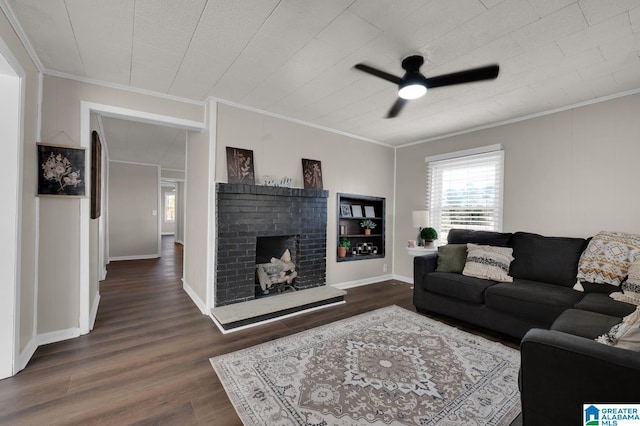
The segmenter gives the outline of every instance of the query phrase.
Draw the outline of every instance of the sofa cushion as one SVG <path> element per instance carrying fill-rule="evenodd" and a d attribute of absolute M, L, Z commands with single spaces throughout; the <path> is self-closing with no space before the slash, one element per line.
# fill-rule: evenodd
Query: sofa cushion
<path fill-rule="evenodd" d="M 438 258 L 436 272 L 449 272 L 462 273 L 464 268 L 467 256 L 467 248 L 466 244 L 449 244 L 438 247 Z"/>
<path fill-rule="evenodd" d="M 620 287 L 609 284 L 597 283 L 593 283 L 581 281 L 573 288 L 586 293 L 598 293 L 609 294 L 620 290 Z"/>
<path fill-rule="evenodd" d="M 514 259 L 511 265 L 510 273 L 513 277 L 522 279 L 572 287 L 576 282 L 578 262 L 582 253 L 587 245 L 588 241 L 582 238 L 548 237 L 536 234 L 523 232 L 515 232 L 511 241 Z"/>
<path fill-rule="evenodd" d="M 611 316 L 595 312 L 586 311 L 575 309 L 568 309 L 561 314 L 552 324 L 551 329 L 590 339 L 594 339 L 609 331 L 614 325 L 621 322 L 621 318 L 615 316 Z"/>
<path fill-rule="evenodd" d="M 594 312 L 615 317 L 622 318 L 635 310 L 636 306 L 631 304 L 612 299 L 608 294 L 600 293 L 588 293 L 577 303 L 573 307 L 577 309 Z"/>
<path fill-rule="evenodd" d="M 624 317 L 620 323 L 615 325 L 606 333 L 596 339 L 598 342 L 619 348 L 632 350 L 635 351 L 640 351 L 640 306 L 634 312 Z"/>
<path fill-rule="evenodd" d="M 429 274 L 424 283 L 424 289 L 429 291 L 468 302 L 480 304 L 484 303 L 484 292 L 486 288 L 496 284 L 496 282 L 487 280 L 464 276 L 456 273 L 434 272 Z"/>
<path fill-rule="evenodd" d="M 465 244 L 470 243 L 502 247 L 509 247 L 512 236 L 512 233 L 502 233 L 490 231 L 482 231 L 462 229 L 451 229 L 448 234 L 448 244 Z"/>
<path fill-rule="evenodd" d="M 485 294 L 485 303 L 490 308 L 512 314 L 516 316 L 533 319 L 550 325 L 564 310 L 571 308 L 580 300 L 583 294 L 567 287 L 533 281 L 517 279 L 510 283 L 499 283 L 486 289 Z"/>

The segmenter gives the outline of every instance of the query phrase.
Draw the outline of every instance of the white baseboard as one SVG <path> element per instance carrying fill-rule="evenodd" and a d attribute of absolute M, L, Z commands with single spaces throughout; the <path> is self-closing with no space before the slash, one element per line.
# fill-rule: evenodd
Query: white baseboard
<path fill-rule="evenodd" d="M 107 276 L 107 268 L 105 267 L 102 272 L 102 275 L 100 279 L 99 280 L 99 281 L 103 281 L 106 280 Z"/>
<path fill-rule="evenodd" d="M 175 233 L 173 232 L 162 232 L 161 234 L 162 236 L 166 236 L 175 235 Z"/>
<path fill-rule="evenodd" d="M 33 356 L 38 347 L 37 343 L 35 338 L 32 338 L 27 344 L 23 351 L 19 355 L 14 367 L 15 368 L 14 375 L 25 368 Z"/>
<path fill-rule="evenodd" d="M 198 308 L 204 315 L 209 315 L 206 308 L 206 303 L 205 303 L 201 300 L 197 294 L 188 284 L 184 279 L 182 279 L 183 285 L 183 290 L 187 293 L 194 303 Z"/>
<path fill-rule="evenodd" d="M 156 253 L 156 254 L 143 255 L 123 256 L 118 256 L 110 257 L 109 260 L 112 261 L 135 260 L 139 260 L 152 259 L 158 258 L 161 256 L 160 255 Z"/>
<path fill-rule="evenodd" d="M 93 330 L 95 323 L 96 318 L 100 300 L 100 295 L 101 294 L 97 293 L 92 305 L 91 309 L 90 314 L 89 324 L 90 330 Z"/>
<path fill-rule="evenodd" d="M 393 275 L 393 279 L 411 284 L 413 284 L 413 279 L 412 277 L 408 277 L 395 274 Z"/>
<path fill-rule="evenodd" d="M 346 289 L 376 283 L 382 281 L 393 279 L 393 276 L 390 274 L 386 275 L 370 278 L 359 280 L 354 281 L 335 284 L 332 284 L 332 286 L 341 289 Z"/>
<path fill-rule="evenodd" d="M 71 329 L 61 330 L 55 331 L 38 335 L 36 342 L 38 346 L 53 343 L 70 339 L 75 338 L 80 336 L 80 328 L 69 328 Z"/>

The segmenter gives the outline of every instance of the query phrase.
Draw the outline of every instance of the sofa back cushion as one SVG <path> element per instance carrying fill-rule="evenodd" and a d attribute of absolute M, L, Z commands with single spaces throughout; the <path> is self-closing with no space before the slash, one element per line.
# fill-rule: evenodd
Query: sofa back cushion
<path fill-rule="evenodd" d="M 489 231 L 483 231 L 463 229 L 451 229 L 448 234 L 448 244 L 464 244 L 471 243 L 481 245 L 485 245 L 501 247 L 510 247 L 512 235 L 511 233 L 504 233 Z"/>
<path fill-rule="evenodd" d="M 581 255 L 588 243 L 588 239 L 563 237 L 547 237 L 537 234 L 522 232 L 515 232 L 511 242 L 513 249 L 514 260 L 511 265 L 510 274 L 515 278 L 541 282 L 571 287 L 577 282 L 576 278 L 578 263 Z"/>

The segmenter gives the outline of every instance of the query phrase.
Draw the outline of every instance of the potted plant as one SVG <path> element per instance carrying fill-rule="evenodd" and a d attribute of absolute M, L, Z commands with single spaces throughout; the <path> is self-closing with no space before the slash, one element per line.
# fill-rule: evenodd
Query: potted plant
<path fill-rule="evenodd" d="M 369 235 L 371 234 L 371 230 L 375 228 L 377 225 L 375 222 L 370 219 L 365 219 L 360 223 L 360 227 L 365 228 L 365 235 Z"/>
<path fill-rule="evenodd" d="M 437 240 L 438 236 L 437 232 L 434 228 L 430 227 L 425 227 L 427 228 L 423 228 L 420 232 L 420 238 L 425 241 L 425 246 L 430 244 L 435 240 Z"/>
<path fill-rule="evenodd" d="M 339 239 L 338 256 L 341 258 L 347 257 L 346 256 L 347 251 L 350 247 L 350 241 L 347 237 L 343 237 Z"/>

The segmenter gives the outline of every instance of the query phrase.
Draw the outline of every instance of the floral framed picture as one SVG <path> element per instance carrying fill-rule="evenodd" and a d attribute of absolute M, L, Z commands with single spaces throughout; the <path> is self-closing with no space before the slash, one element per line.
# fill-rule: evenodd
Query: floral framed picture
<path fill-rule="evenodd" d="M 52 145 L 37 143 L 38 161 L 38 190 L 37 194 L 40 196 L 60 196 L 81 197 L 85 196 L 85 148 L 57 145 Z"/>
<path fill-rule="evenodd" d="M 255 184 L 254 162 L 252 150 L 243 149 L 230 147 L 226 147 L 228 181 L 228 183 Z"/>
<path fill-rule="evenodd" d="M 321 162 L 316 160 L 302 159 L 303 176 L 304 184 L 304 189 L 323 189 Z"/>

